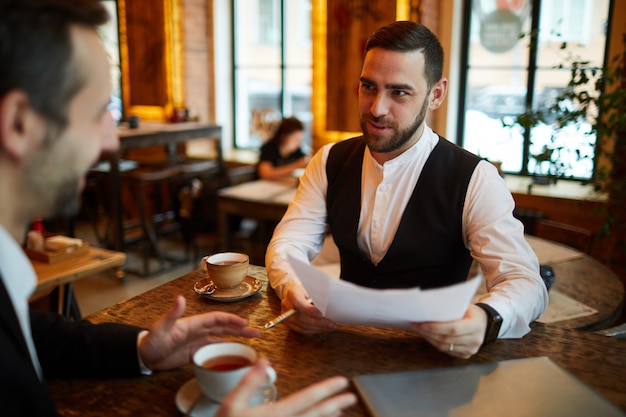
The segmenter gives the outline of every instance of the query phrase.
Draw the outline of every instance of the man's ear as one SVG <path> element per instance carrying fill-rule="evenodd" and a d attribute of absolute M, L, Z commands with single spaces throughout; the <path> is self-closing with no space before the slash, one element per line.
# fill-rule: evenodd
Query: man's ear
<path fill-rule="evenodd" d="M 431 90 L 429 104 L 429 110 L 434 110 L 440 107 L 444 100 L 446 96 L 447 91 L 448 81 L 446 78 L 441 78 L 432 88 Z"/>
<path fill-rule="evenodd" d="M 28 97 L 23 91 L 17 90 L 13 90 L 0 97 L 0 147 L 5 154 L 12 158 L 20 159 L 34 147 L 38 145 L 33 141 L 39 142 L 43 136 L 45 128 L 45 123 L 43 119 L 31 106 Z"/>

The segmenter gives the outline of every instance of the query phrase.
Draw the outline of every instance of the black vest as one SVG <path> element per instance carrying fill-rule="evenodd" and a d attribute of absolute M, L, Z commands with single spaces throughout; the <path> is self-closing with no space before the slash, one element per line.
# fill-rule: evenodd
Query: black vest
<path fill-rule="evenodd" d="M 337 143 L 330 149 L 326 169 L 328 182 L 327 201 L 328 224 L 341 257 L 341 278 L 362 286 L 374 288 L 408 288 L 412 287 L 431 288 L 445 286 L 465 281 L 472 259 L 462 240 L 462 216 L 465 197 L 469 181 L 480 158 L 442 138 L 438 142 L 425 164 L 399 224 L 398 230 L 386 254 L 376 267 L 367 256 L 361 253 L 357 244 L 357 232 L 360 210 L 362 165 L 365 147 L 364 141 L 359 137 Z"/>

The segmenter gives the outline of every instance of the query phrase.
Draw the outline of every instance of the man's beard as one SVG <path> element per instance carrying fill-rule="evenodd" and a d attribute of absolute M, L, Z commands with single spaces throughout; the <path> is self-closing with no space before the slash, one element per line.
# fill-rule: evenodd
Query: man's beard
<path fill-rule="evenodd" d="M 33 183 L 31 179 L 31 182 L 34 189 L 45 197 L 41 208 L 46 217 L 72 217 L 78 213 L 81 207 L 81 196 L 78 191 L 79 178 L 71 177 L 73 178 L 64 178 L 60 181 L 45 184 L 41 181 L 37 180 Z"/>
<path fill-rule="evenodd" d="M 384 117 L 376 118 L 366 115 L 361 115 L 360 123 L 364 138 L 367 145 L 371 152 L 384 153 L 392 152 L 403 148 L 411 139 L 423 123 L 426 117 L 428 97 L 427 97 L 422 105 L 419 113 L 414 120 L 414 121 L 408 128 L 397 131 L 388 141 L 378 141 L 373 139 L 367 131 L 367 127 L 368 119 L 375 123 L 384 122 Z"/>
<path fill-rule="evenodd" d="M 81 196 L 79 192 L 79 188 L 80 178 L 75 175 L 62 178 L 54 178 L 50 172 L 45 169 L 43 173 L 41 168 L 51 165 L 49 160 L 53 154 L 51 150 L 54 143 L 53 139 L 59 139 L 50 131 L 48 131 L 39 154 L 29 161 L 28 165 L 25 169 L 28 174 L 28 189 L 37 194 L 38 198 L 41 202 L 41 215 L 47 217 L 71 217 L 79 212 L 81 205 Z"/>
<path fill-rule="evenodd" d="M 53 201 L 53 210 L 56 215 L 62 217 L 73 217 L 80 211 L 82 199 L 80 193 L 78 193 L 78 180 L 68 178 L 63 183 L 58 190 Z"/>

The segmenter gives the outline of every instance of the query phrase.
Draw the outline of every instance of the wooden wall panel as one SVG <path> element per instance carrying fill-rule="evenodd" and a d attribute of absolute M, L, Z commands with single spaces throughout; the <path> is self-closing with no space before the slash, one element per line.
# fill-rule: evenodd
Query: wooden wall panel
<path fill-rule="evenodd" d="M 441 19 L 441 5 L 439 0 L 410 0 L 410 20 L 413 21 L 419 22 L 428 27 L 442 42 L 442 35 L 440 27 Z M 447 98 L 442 107 L 435 111 L 430 111 L 427 117 L 427 124 L 437 132 L 442 135 L 444 133 L 438 129 L 437 129 L 439 117 L 445 118 L 445 114 L 442 110 L 447 108 Z M 444 61 L 449 59 L 448 52 L 444 52 Z M 445 72 L 442 76 L 446 77 Z"/>
<path fill-rule="evenodd" d="M 374 30 L 396 20 L 396 10 L 395 3 L 387 0 L 327 0 L 327 99 L 326 126 L 327 130 L 348 131 L 360 132 L 358 112 L 358 83 L 361 67 L 364 47 L 368 38 Z"/>
<path fill-rule="evenodd" d="M 135 1 L 126 1 L 126 29 L 128 53 L 128 62 L 129 98 L 131 106 L 156 106 L 163 107 L 168 105 L 166 60 L 165 53 L 166 47 L 164 2 L 160 1 L 150 1 L 148 6 L 145 2 Z"/>

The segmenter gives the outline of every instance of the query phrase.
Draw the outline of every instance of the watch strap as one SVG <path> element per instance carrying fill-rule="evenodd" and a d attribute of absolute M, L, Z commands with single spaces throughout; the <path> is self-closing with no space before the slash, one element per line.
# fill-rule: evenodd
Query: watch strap
<path fill-rule="evenodd" d="M 502 322 L 502 317 L 494 308 L 487 304 L 483 303 L 477 303 L 476 305 L 484 310 L 487 314 L 488 319 L 484 337 L 483 341 L 483 345 L 491 342 L 497 339 Z"/>

